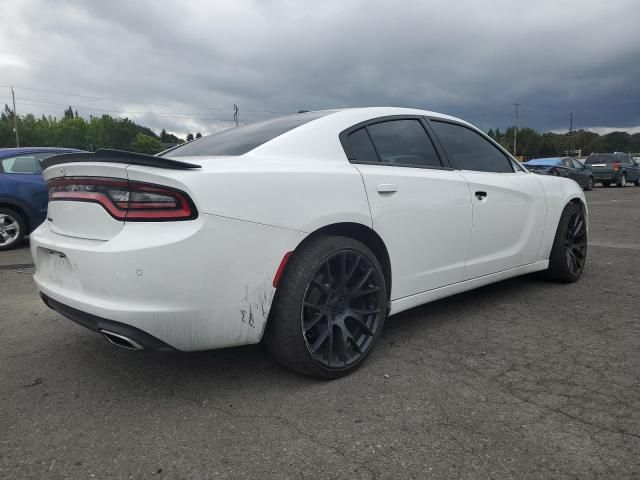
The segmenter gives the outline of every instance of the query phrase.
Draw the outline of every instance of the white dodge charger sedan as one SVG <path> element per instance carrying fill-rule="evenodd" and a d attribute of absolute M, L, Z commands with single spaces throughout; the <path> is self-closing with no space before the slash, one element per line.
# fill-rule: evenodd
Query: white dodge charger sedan
<path fill-rule="evenodd" d="M 50 203 L 47 221 L 31 235 L 31 247 L 36 266 L 35 281 L 46 304 L 68 318 L 105 336 L 115 345 L 138 350 L 204 350 L 256 343 L 264 339 L 276 359 L 292 369 L 317 377 L 332 378 L 350 373 L 362 363 L 381 333 L 386 317 L 430 301 L 511 277 L 537 271 L 558 282 L 576 282 L 584 269 L 587 246 L 587 208 L 581 188 L 571 179 L 530 174 L 500 146 L 472 125 L 453 117 L 422 110 L 395 108 L 360 108 L 300 113 L 227 130 L 152 156 L 110 150 L 56 156 L 45 161 Z"/>

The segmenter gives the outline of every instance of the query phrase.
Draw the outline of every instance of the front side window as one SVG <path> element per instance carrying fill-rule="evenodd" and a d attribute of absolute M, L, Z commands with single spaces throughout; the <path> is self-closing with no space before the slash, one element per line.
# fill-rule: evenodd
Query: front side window
<path fill-rule="evenodd" d="M 398 119 L 373 124 L 366 127 L 377 152 L 381 162 L 387 164 L 426 167 L 442 167 L 442 164 L 430 139 L 420 121 L 416 119 Z"/>
<path fill-rule="evenodd" d="M 38 174 L 42 172 L 42 167 L 40 162 L 45 159 L 56 154 L 56 152 L 42 152 L 38 153 L 27 154 L 4 158 L 0 160 L 2 167 L 2 172 L 10 174 Z"/>
<path fill-rule="evenodd" d="M 584 167 L 584 165 L 580 162 L 577 160 L 573 159 L 572 161 L 575 168 L 579 170 L 583 169 Z"/>
<path fill-rule="evenodd" d="M 431 125 L 444 148 L 449 158 L 456 167 L 465 170 L 501 173 L 513 173 L 514 169 L 507 156 L 494 145 L 475 131 L 463 126 L 440 121 L 432 120 Z"/>

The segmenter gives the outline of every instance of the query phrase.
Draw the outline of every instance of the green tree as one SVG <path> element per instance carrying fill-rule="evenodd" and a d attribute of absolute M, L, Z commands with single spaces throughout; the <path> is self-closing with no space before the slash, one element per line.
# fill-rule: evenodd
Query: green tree
<path fill-rule="evenodd" d="M 131 145 L 130 150 L 135 152 L 149 154 L 155 154 L 161 152 L 165 148 L 162 142 L 157 138 L 146 135 L 142 133 L 138 133 L 134 141 Z"/>
<path fill-rule="evenodd" d="M 192 133 L 188 133 L 187 138 L 186 136 L 186 141 L 188 142 L 194 140 L 194 137 Z"/>

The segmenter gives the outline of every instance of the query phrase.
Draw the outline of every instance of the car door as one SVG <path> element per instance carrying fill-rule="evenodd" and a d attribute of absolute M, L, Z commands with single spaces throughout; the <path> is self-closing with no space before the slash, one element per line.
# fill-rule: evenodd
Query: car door
<path fill-rule="evenodd" d="M 471 232 L 471 200 L 466 180 L 460 173 L 450 168 L 430 138 L 425 121 L 422 117 L 383 117 L 357 126 L 342 133 L 341 139 L 348 157 L 362 175 L 372 215 L 373 228 L 385 242 L 391 260 L 393 275 L 391 300 L 397 299 L 462 281 Z"/>
<path fill-rule="evenodd" d="M 591 173 L 589 169 L 584 166 L 581 162 L 575 159 L 571 159 L 572 164 L 574 168 L 576 179 L 579 185 L 583 187 L 587 187 L 590 176 L 591 178 Z"/>
<path fill-rule="evenodd" d="M 431 119 L 430 124 L 442 146 L 452 166 L 459 169 L 468 182 L 471 194 L 473 209 L 472 233 L 469 254 L 467 258 L 464 279 L 471 279 L 510 269 L 538 261 L 539 251 L 544 231 L 546 212 L 545 192 L 536 174 L 528 173 L 487 137 L 467 125 L 440 119 Z"/>
<path fill-rule="evenodd" d="M 562 165 L 566 170 L 566 177 L 571 179 L 580 185 L 583 185 L 583 181 L 579 171 L 575 169 L 572 159 L 568 158 L 564 158 L 562 161 Z"/>

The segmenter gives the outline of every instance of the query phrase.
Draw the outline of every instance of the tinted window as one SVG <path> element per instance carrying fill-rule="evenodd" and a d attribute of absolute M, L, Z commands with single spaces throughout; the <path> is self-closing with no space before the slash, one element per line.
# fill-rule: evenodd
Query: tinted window
<path fill-rule="evenodd" d="M 4 158 L 0 160 L 2 167 L 2 171 L 5 173 L 11 173 L 34 174 L 41 173 L 42 169 L 40 161 L 56 154 L 56 152 L 42 152 L 38 153 L 28 154 Z"/>
<path fill-rule="evenodd" d="M 432 126 L 445 149 L 448 156 L 458 168 L 467 170 L 505 173 L 514 171 L 511 163 L 503 153 L 491 143 L 480 135 L 469 128 L 444 122 L 432 121 Z"/>
<path fill-rule="evenodd" d="M 363 127 L 349 135 L 350 159 L 362 162 L 379 162 L 378 157 L 367 131 Z"/>
<path fill-rule="evenodd" d="M 568 168 L 573 168 L 573 163 L 572 165 L 571 159 L 564 159 L 563 161 L 563 165 Z"/>
<path fill-rule="evenodd" d="M 191 142 L 178 147 L 164 154 L 168 157 L 228 155 L 233 156 L 242 155 L 275 138 L 297 127 L 331 113 L 329 110 L 321 112 L 309 112 L 290 115 L 229 129 Z"/>
<path fill-rule="evenodd" d="M 612 154 L 593 154 L 589 156 L 585 162 L 587 164 L 610 163 L 614 163 L 616 160 Z"/>
<path fill-rule="evenodd" d="M 580 161 L 573 159 L 572 161 L 575 168 L 579 170 L 583 169 L 584 167 L 582 163 Z"/>
<path fill-rule="evenodd" d="M 418 166 L 442 166 L 436 151 L 424 128 L 419 120 L 408 119 L 404 120 L 395 120 L 377 123 L 366 127 L 382 162 L 392 164 Z"/>

